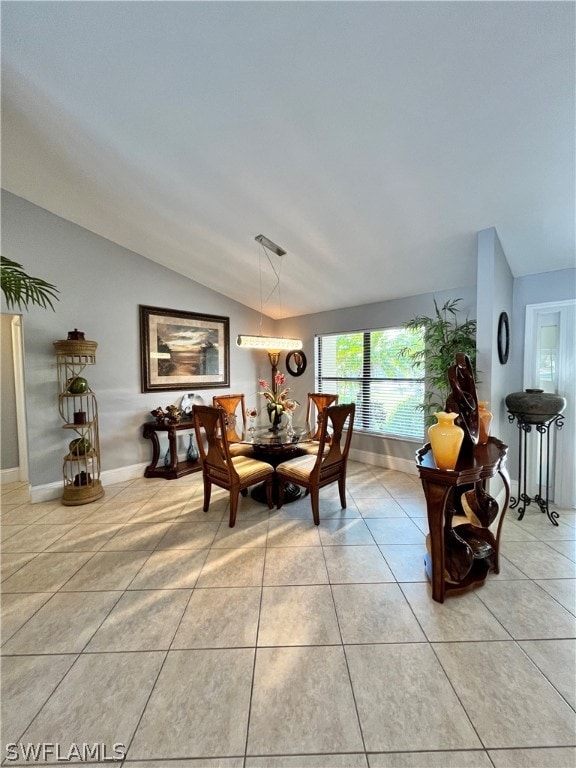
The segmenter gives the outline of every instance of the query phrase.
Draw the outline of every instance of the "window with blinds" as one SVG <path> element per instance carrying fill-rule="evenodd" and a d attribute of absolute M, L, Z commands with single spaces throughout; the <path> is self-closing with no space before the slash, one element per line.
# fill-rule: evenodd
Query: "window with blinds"
<path fill-rule="evenodd" d="M 415 366 L 407 356 L 403 356 L 400 351 L 405 348 L 422 349 L 424 344 L 424 330 L 390 328 L 384 329 L 315 336 L 316 387 L 318 392 L 337 393 L 341 403 L 353 401 L 356 405 L 355 430 L 422 441 L 424 434 L 424 413 L 418 407 L 424 401 L 424 366 Z"/>

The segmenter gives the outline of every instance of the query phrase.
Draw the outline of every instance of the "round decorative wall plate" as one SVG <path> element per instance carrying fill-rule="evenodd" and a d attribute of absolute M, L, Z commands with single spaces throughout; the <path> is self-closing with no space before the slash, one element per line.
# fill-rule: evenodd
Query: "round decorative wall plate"
<path fill-rule="evenodd" d="M 192 407 L 193 403 L 194 395 L 193 393 L 187 393 L 182 397 L 180 405 L 180 409 L 187 419 L 190 419 L 192 414 Z"/>
<path fill-rule="evenodd" d="M 305 354 L 300 350 L 292 350 L 286 354 L 286 367 L 288 371 L 292 376 L 296 377 L 301 375 L 306 371 L 307 361 Z"/>
<path fill-rule="evenodd" d="M 510 344 L 510 330 L 508 314 L 505 312 L 501 312 L 498 322 L 497 337 L 497 347 L 499 362 L 503 365 L 507 363 L 509 354 Z"/>

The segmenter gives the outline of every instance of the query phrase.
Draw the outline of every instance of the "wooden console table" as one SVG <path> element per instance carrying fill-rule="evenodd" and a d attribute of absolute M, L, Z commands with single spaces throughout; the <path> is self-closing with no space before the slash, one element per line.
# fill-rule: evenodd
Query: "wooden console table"
<path fill-rule="evenodd" d="M 462 452 L 454 471 L 444 471 L 436 468 L 429 443 L 416 452 L 416 462 L 426 499 L 429 528 L 430 532 L 427 541 L 429 552 L 426 558 L 426 573 L 432 585 L 432 598 L 442 603 L 446 594 L 451 591 L 463 590 L 483 583 L 489 571 L 499 572 L 499 549 L 501 529 L 510 498 L 510 480 L 505 466 L 507 446 L 492 436 L 487 443 Z M 496 475 L 500 476 L 504 484 L 506 495 L 502 510 L 498 511 L 497 502 L 485 493 L 486 481 Z M 470 522 L 471 512 L 469 500 L 474 505 L 479 498 L 491 519 L 486 526 L 472 514 L 473 523 Z M 499 514 L 496 536 L 488 527 Z M 454 517 L 462 517 L 462 525 L 453 526 Z"/>
<path fill-rule="evenodd" d="M 200 461 L 178 461 L 177 436 L 177 431 L 184 431 L 193 432 L 193 421 L 183 421 L 178 423 L 163 423 L 149 422 L 143 425 L 143 438 L 151 439 L 153 451 L 152 462 L 145 469 L 144 476 L 150 478 L 176 479 L 201 470 Z M 170 466 L 157 466 L 160 459 L 160 445 L 158 433 L 167 433 L 168 437 L 170 456 Z"/>

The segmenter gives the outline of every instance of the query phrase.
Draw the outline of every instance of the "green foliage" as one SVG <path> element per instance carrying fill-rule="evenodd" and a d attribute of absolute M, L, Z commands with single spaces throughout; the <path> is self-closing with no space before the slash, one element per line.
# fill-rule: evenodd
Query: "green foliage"
<path fill-rule="evenodd" d="M 413 424 L 413 417 L 414 411 L 420 409 L 419 399 L 415 396 L 409 396 L 396 405 L 388 416 L 386 423 L 386 431 L 392 434 L 420 438 L 422 434 L 407 434 L 407 424 Z M 417 428 L 415 425 L 414 431 L 415 433 Z"/>
<path fill-rule="evenodd" d="M 412 361 L 401 355 L 401 350 L 406 348 L 415 349 L 423 349 L 423 343 L 421 331 L 417 328 L 387 329 L 371 332 L 371 342 L 372 348 L 371 353 L 372 375 L 387 378 L 412 378 L 423 374 L 423 368 L 414 365 Z"/>
<path fill-rule="evenodd" d="M 59 291 L 55 286 L 39 278 L 29 276 L 21 265 L 1 255 L 0 260 L 1 271 L 0 276 L 0 287 L 5 297 L 7 308 L 11 309 L 16 305 L 20 310 L 28 308 L 29 304 L 35 304 L 44 308 L 50 307 L 54 312 L 53 300 L 58 301 L 59 299 L 56 295 Z"/>
<path fill-rule="evenodd" d="M 476 373 L 476 321 L 466 318 L 464 322 L 458 323 L 458 304 L 462 299 L 447 300 L 440 309 L 434 299 L 435 317 L 418 316 L 404 325 L 406 329 L 424 329 L 424 348 L 415 350 L 405 346 L 400 352 L 401 355 L 410 359 L 415 366 L 424 366 L 426 387 L 424 402 L 417 407 L 424 412 L 427 426 L 434 422 L 433 413 L 444 409 L 447 396 L 450 392 L 448 377 L 448 368 L 455 364 L 456 353 L 465 353 L 470 359 L 474 373 Z"/>
<path fill-rule="evenodd" d="M 356 402 L 356 428 L 402 436 L 422 438 L 424 417 L 416 412 L 423 397 L 424 387 L 423 383 L 424 371 L 423 365 L 414 365 L 410 359 L 401 356 L 400 351 L 404 348 L 415 350 L 424 349 L 423 329 L 387 328 L 336 335 L 322 339 L 322 371 L 327 381 L 333 376 L 336 380 L 329 383 L 329 390 L 338 393 L 341 402 Z"/>
<path fill-rule="evenodd" d="M 358 377 L 362 375 L 364 350 L 363 341 L 364 334 L 360 332 L 356 333 L 343 334 L 338 337 L 336 353 L 340 375 L 351 377 Z"/>

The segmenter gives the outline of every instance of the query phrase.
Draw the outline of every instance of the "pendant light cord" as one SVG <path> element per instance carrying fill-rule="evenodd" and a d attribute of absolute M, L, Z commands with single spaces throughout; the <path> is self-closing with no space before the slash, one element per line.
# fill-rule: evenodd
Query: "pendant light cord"
<path fill-rule="evenodd" d="M 263 308 L 277 290 L 278 295 L 280 319 L 282 317 L 282 305 L 281 282 L 282 258 L 279 256 L 279 266 L 277 269 L 270 256 L 269 252 L 264 245 L 260 244 L 259 259 L 260 298 L 260 332 L 262 332 Z M 264 301 L 263 299 L 262 266 L 262 252 L 264 253 L 273 272 L 277 280 Z"/>

